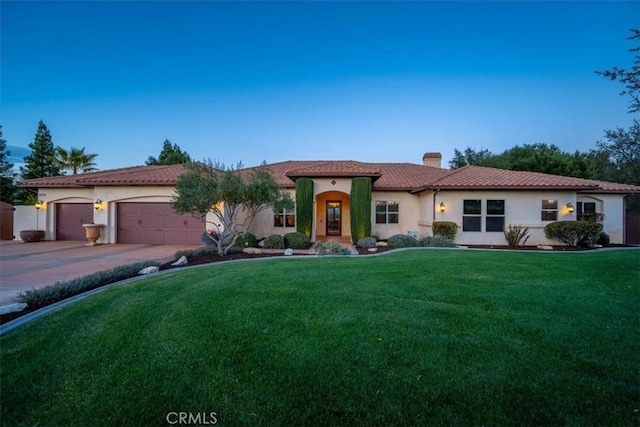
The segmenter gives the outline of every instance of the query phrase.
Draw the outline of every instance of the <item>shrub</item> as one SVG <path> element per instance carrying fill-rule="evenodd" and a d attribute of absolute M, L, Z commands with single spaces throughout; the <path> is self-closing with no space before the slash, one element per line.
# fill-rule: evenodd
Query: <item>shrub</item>
<path fill-rule="evenodd" d="M 504 235 L 507 242 L 508 246 L 513 247 L 519 247 L 525 245 L 529 238 L 529 228 L 517 225 L 513 226 L 509 223 L 508 227 L 503 230 Z"/>
<path fill-rule="evenodd" d="M 361 248 L 372 248 L 376 247 L 377 243 L 377 240 L 373 237 L 366 237 L 357 241 L 357 246 Z"/>
<path fill-rule="evenodd" d="M 256 247 L 257 243 L 257 239 L 256 236 L 251 233 L 247 232 L 246 232 L 242 234 L 235 240 L 234 247 L 238 247 L 242 248 L 249 247 Z"/>
<path fill-rule="evenodd" d="M 139 263 L 123 266 L 119 266 L 112 269 L 98 272 L 68 281 L 58 282 L 43 288 L 28 290 L 19 294 L 18 297 L 19 301 L 27 304 L 30 309 L 38 309 L 80 294 L 106 285 L 137 276 L 138 272 L 142 269 L 149 266 L 161 266 L 156 262 L 141 262 Z"/>
<path fill-rule="evenodd" d="M 401 234 L 397 234 L 390 237 L 387 242 L 389 248 L 395 248 L 414 247 L 418 246 L 418 242 L 413 236 Z"/>
<path fill-rule="evenodd" d="M 546 238 L 561 240 L 560 241 L 571 247 L 584 246 L 592 246 L 598 239 L 602 233 L 603 225 L 599 223 L 587 221 L 557 221 L 549 224 L 544 228 Z"/>
<path fill-rule="evenodd" d="M 419 246 L 428 247 L 456 247 L 455 242 L 451 239 L 445 237 L 439 236 L 427 236 L 419 241 Z"/>
<path fill-rule="evenodd" d="M 602 232 L 599 237 L 596 243 L 599 245 L 606 246 L 608 246 L 610 243 L 610 237 L 607 233 L 603 232 Z"/>
<path fill-rule="evenodd" d="M 266 237 L 263 242 L 263 247 L 266 249 L 283 249 L 285 248 L 284 239 L 282 235 L 277 234 L 273 234 Z"/>
<path fill-rule="evenodd" d="M 201 248 L 177 251 L 174 256 L 176 260 L 180 258 L 180 257 L 184 256 L 188 259 L 198 258 L 203 255 L 218 253 L 217 248 L 214 244 L 210 246 L 206 246 Z"/>
<path fill-rule="evenodd" d="M 454 240 L 458 230 L 458 226 L 455 222 L 445 221 L 434 221 L 432 224 L 432 232 L 434 236 L 438 236 L 447 238 L 451 240 Z"/>
<path fill-rule="evenodd" d="M 304 233 L 298 232 L 292 232 L 284 235 L 284 245 L 286 248 L 297 249 L 308 249 L 311 245 L 310 239 Z"/>
<path fill-rule="evenodd" d="M 313 249 L 316 250 L 317 254 L 321 256 L 328 255 L 350 255 L 351 251 L 347 248 L 334 241 L 328 241 L 327 243 L 319 242 L 319 241 L 313 244 Z"/>

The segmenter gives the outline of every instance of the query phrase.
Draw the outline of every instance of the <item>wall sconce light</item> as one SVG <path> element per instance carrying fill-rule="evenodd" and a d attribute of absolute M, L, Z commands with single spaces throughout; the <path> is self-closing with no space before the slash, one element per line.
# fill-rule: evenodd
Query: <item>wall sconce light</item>
<path fill-rule="evenodd" d="M 573 205 L 571 204 L 573 203 L 568 203 L 566 206 L 567 210 L 570 214 L 574 212 L 574 210 L 575 210 Z"/>
<path fill-rule="evenodd" d="M 35 207 L 38 211 L 39 210 L 43 208 L 44 208 L 45 203 L 41 200 L 39 200 L 35 203 Z"/>
<path fill-rule="evenodd" d="M 441 202 L 439 205 L 440 212 L 443 213 L 444 213 L 446 208 L 444 202 Z"/>
<path fill-rule="evenodd" d="M 101 208 L 102 202 L 100 199 L 96 199 L 98 200 L 95 200 L 94 205 L 95 210 L 99 210 Z"/>

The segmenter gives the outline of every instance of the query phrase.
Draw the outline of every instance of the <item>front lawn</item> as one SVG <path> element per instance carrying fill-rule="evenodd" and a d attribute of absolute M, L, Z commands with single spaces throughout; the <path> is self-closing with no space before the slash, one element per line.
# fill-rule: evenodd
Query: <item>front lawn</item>
<path fill-rule="evenodd" d="M 640 250 L 577 253 L 532 253 L 418 249 L 373 257 L 329 257 L 305 259 L 274 259 L 218 265 L 173 272 L 111 289 L 34 321 L 0 338 L 2 425 L 112 426 L 117 425 L 170 425 L 182 415 L 202 424 L 232 425 L 639 425 L 640 417 Z"/>

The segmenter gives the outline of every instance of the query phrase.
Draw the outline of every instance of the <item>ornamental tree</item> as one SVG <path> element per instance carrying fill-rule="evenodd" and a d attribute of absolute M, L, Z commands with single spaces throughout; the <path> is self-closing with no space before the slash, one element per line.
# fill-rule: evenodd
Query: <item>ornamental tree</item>
<path fill-rule="evenodd" d="M 199 219 L 203 225 L 203 230 L 217 248 L 218 254 L 225 256 L 239 237 L 247 231 L 258 213 L 269 208 L 279 211 L 294 204 L 289 193 L 280 188 L 264 163 L 259 167 L 251 169 L 244 169 L 241 162 L 235 167 L 228 167 L 217 161 L 213 163 L 209 159 L 206 163 L 195 162 L 185 164 L 185 170 L 177 180 L 173 202 L 173 208 L 177 213 L 190 214 Z"/>

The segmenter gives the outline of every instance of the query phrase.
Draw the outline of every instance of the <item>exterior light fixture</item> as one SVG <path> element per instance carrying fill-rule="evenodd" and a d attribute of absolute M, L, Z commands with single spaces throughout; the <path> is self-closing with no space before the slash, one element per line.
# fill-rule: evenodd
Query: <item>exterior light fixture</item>
<path fill-rule="evenodd" d="M 444 213 L 446 208 L 444 202 L 442 202 L 439 204 L 440 212 Z"/>
<path fill-rule="evenodd" d="M 38 200 L 35 204 L 35 208 L 38 210 L 42 209 L 44 206 L 44 202 L 42 200 Z"/>
<path fill-rule="evenodd" d="M 98 200 L 95 200 L 94 205 L 95 210 L 99 210 L 101 208 L 102 202 L 100 199 L 96 199 Z"/>
<path fill-rule="evenodd" d="M 572 203 L 568 203 L 566 206 L 567 210 L 569 213 L 573 213 L 575 209 Z"/>

